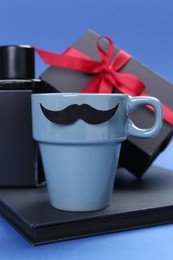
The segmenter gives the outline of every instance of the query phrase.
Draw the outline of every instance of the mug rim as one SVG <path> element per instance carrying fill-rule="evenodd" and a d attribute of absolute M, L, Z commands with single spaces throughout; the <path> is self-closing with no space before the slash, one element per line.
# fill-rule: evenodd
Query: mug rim
<path fill-rule="evenodd" d="M 132 96 L 128 94 L 118 93 L 84 93 L 70 92 L 66 92 L 64 93 L 34 93 L 30 95 L 33 96 L 48 96 L 46 97 L 51 96 L 68 96 L 72 97 L 81 96 L 125 96 L 123 97 L 127 96 L 125 97 L 130 96 L 130 97 Z"/>

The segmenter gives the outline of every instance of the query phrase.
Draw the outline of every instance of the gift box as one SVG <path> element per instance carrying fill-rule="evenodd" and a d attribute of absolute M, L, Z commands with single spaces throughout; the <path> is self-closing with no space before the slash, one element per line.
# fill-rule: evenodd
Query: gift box
<path fill-rule="evenodd" d="M 127 53 L 116 47 L 108 37 L 99 37 L 93 30 L 89 30 L 62 54 L 54 54 L 36 49 L 36 50 L 46 63 L 51 64 L 40 76 L 42 80 L 46 82 L 46 92 L 106 92 L 125 93 L 133 95 L 147 95 L 156 97 L 162 102 L 164 111 L 164 121 L 160 132 L 154 139 L 141 139 L 129 137 L 122 145 L 119 163 L 137 177 L 141 177 L 146 171 L 153 161 L 165 148 L 171 140 L 173 133 L 173 85 L 136 60 Z M 147 107 L 141 107 L 131 114 L 131 118 L 138 127 L 147 128 L 153 124 L 154 118 L 153 112 Z M 111 71 L 113 67 L 115 73 Z"/>

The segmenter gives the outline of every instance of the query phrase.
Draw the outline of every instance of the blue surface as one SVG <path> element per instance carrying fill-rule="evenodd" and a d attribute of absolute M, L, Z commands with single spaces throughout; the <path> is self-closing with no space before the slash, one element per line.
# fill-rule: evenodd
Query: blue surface
<path fill-rule="evenodd" d="M 0 18 L 0 45 L 13 44 L 29 44 L 52 51 L 58 52 L 62 52 L 82 34 L 89 28 L 91 28 L 100 34 L 107 35 L 120 47 L 131 53 L 134 57 L 170 81 L 173 81 L 173 0 L 167 0 L 163 1 L 159 0 L 115 0 L 89 0 L 85 1 L 75 0 L 54 0 L 50 1 L 44 0 L 30 0 L 26 1 L 18 0 L 9 1 L 5 0 L 0 0 L 1 11 Z M 0 259 L 64 259 L 127 259 L 134 260 L 141 259 L 171 259 L 173 255 L 172 243 L 173 235 L 173 225 L 167 225 L 94 237 L 52 244 L 33 248 L 9 225 L 0 217 Z M 169 169 L 173 169 L 173 141 L 168 147 L 156 160 L 155 164 Z M 47 66 L 37 57 L 36 62 L 36 75 L 38 76 Z"/>

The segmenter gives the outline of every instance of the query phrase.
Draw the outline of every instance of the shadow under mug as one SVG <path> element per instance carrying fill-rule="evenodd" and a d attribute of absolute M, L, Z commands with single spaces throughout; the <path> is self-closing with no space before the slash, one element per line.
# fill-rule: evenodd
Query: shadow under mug
<path fill-rule="evenodd" d="M 33 138 L 39 142 L 50 202 L 53 207 L 63 210 L 72 211 L 90 211 L 99 210 L 107 207 L 110 203 L 112 193 L 115 179 L 121 144 L 128 136 L 133 136 L 141 138 L 151 138 L 157 135 L 161 128 L 163 117 L 162 107 L 160 101 L 155 98 L 142 96 L 138 97 L 134 97 L 124 94 L 97 94 L 63 93 L 54 93 L 50 94 L 32 94 L 32 114 Z M 155 120 L 152 127 L 147 129 L 138 128 L 129 118 L 130 113 L 142 105 L 149 105 L 154 107 Z"/>

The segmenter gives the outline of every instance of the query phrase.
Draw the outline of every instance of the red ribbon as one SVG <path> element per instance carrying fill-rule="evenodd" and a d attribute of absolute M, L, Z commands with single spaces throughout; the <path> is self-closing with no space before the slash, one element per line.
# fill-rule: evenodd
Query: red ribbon
<path fill-rule="evenodd" d="M 122 93 L 128 94 L 133 96 L 137 96 L 141 95 L 150 96 L 145 91 L 144 93 L 145 86 L 141 80 L 134 75 L 126 72 L 122 72 L 118 71 L 132 58 L 129 54 L 122 50 L 121 50 L 113 57 L 114 46 L 112 41 L 110 38 L 103 36 L 98 37 L 96 42 L 97 46 L 98 53 L 100 57 L 100 61 L 96 61 L 74 48 L 68 48 L 64 54 L 57 54 L 36 48 L 35 49 L 44 62 L 50 65 L 59 67 L 67 69 L 78 70 L 78 71 L 90 74 L 94 74 L 95 76 L 84 88 L 81 93 L 112 93 L 114 87 Z M 164 105 L 163 106 L 164 114 L 164 118 L 169 124 L 173 125 L 173 111 Z M 108 48 L 105 52 L 101 47 L 99 42 L 101 38 L 105 38 L 108 42 Z"/>
<path fill-rule="evenodd" d="M 74 70 L 78 70 L 85 73 L 93 74 L 97 74 L 95 78 L 91 80 L 87 86 L 81 91 L 84 93 L 111 93 L 113 86 L 121 92 L 134 96 L 139 95 L 143 91 L 145 87 L 143 83 L 135 76 L 129 73 L 118 72 L 120 68 L 121 68 L 130 60 L 131 56 L 127 53 L 122 50 L 120 50 L 116 56 L 112 59 L 114 48 L 113 42 L 110 38 L 101 36 L 97 38 L 97 47 L 100 58 L 100 61 L 95 61 L 91 59 L 85 57 L 78 51 L 73 48 L 69 48 L 64 54 L 56 54 L 38 49 L 37 47 L 36 50 L 37 52 L 44 61 L 45 63 L 60 67 Z M 101 38 L 107 39 L 108 43 L 108 49 L 106 53 L 100 46 L 99 42 Z"/>

